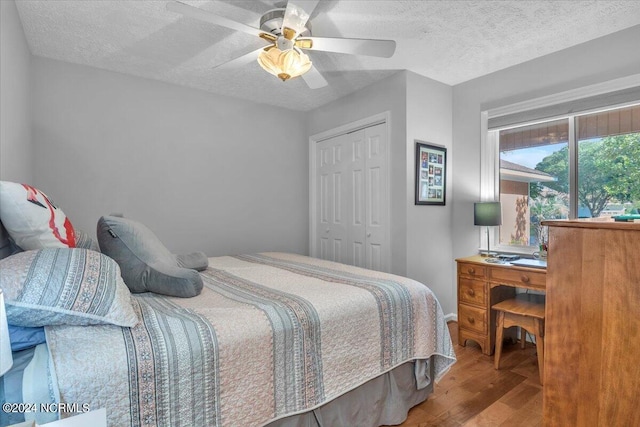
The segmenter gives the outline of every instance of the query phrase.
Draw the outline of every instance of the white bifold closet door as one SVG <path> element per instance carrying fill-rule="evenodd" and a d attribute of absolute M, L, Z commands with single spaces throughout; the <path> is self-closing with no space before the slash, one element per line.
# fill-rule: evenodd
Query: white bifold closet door
<path fill-rule="evenodd" d="M 388 183 L 388 157 L 386 124 L 383 123 L 318 142 L 316 149 L 316 192 L 317 196 L 316 207 L 316 236 L 317 252 L 320 258 L 382 271 L 390 271 L 390 252 L 388 238 L 388 218 L 389 206 Z"/>

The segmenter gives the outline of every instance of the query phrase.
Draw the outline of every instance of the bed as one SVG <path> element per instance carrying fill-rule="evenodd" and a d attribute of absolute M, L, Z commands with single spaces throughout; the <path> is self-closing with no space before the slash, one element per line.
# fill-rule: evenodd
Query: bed
<path fill-rule="evenodd" d="M 5 398 L 31 402 L 54 401 L 62 404 L 59 416 L 63 418 L 88 409 L 106 408 L 109 426 L 291 426 L 382 425 L 402 423 L 411 407 L 425 400 L 438 380 L 456 359 L 440 305 L 427 286 L 403 277 L 288 253 L 262 253 L 209 258 L 209 267 L 200 273 L 204 284 L 201 294 L 192 298 L 167 297 L 150 292 L 131 295 L 131 305 L 140 321 L 132 328 L 113 325 L 74 326 L 70 325 L 45 326 L 46 342 L 14 356 L 14 383 L 4 384 Z M 52 414 L 29 413 L 26 418 L 48 417 Z"/>

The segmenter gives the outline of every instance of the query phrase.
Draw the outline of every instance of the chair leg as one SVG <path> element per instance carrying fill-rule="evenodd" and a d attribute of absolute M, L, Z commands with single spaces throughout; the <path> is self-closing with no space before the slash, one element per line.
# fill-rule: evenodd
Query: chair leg
<path fill-rule="evenodd" d="M 536 344 L 538 363 L 540 380 L 540 384 L 543 385 L 544 383 L 544 325 L 543 321 L 536 319 Z"/>
<path fill-rule="evenodd" d="M 521 332 L 521 339 L 520 337 L 521 344 L 521 349 L 525 349 L 526 343 L 526 335 L 527 331 L 522 327 L 520 328 Z"/>
<path fill-rule="evenodd" d="M 494 361 L 494 367 L 497 371 L 499 369 L 499 365 L 502 348 L 503 343 L 503 339 L 504 321 L 505 313 L 501 311 L 497 312 L 496 336 L 496 341 Z"/>

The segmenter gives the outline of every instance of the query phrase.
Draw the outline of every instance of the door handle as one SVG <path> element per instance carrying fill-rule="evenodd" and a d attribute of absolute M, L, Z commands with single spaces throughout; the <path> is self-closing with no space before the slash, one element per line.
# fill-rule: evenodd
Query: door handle
<path fill-rule="evenodd" d="M 371 237 L 371 233 L 367 233 L 367 237 Z"/>
<path fill-rule="evenodd" d="M 328 228 L 324 231 L 327 233 L 331 232 L 330 231 L 330 229 Z"/>

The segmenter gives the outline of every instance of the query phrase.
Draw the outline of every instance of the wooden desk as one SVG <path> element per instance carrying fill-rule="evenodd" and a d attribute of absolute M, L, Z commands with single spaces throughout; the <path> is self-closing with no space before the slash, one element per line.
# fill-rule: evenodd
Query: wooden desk
<path fill-rule="evenodd" d="M 467 338 L 476 341 L 480 346 L 484 354 L 489 355 L 493 354 L 495 343 L 496 314 L 490 309 L 493 304 L 515 296 L 515 288 L 523 288 L 541 291 L 546 291 L 546 269 L 541 269 L 516 266 L 508 264 L 494 264 L 485 262 L 485 258 L 477 255 L 470 257 L 457 259 L 458 315 L 458 339 L 460 345 L 465 346 Z"/>

